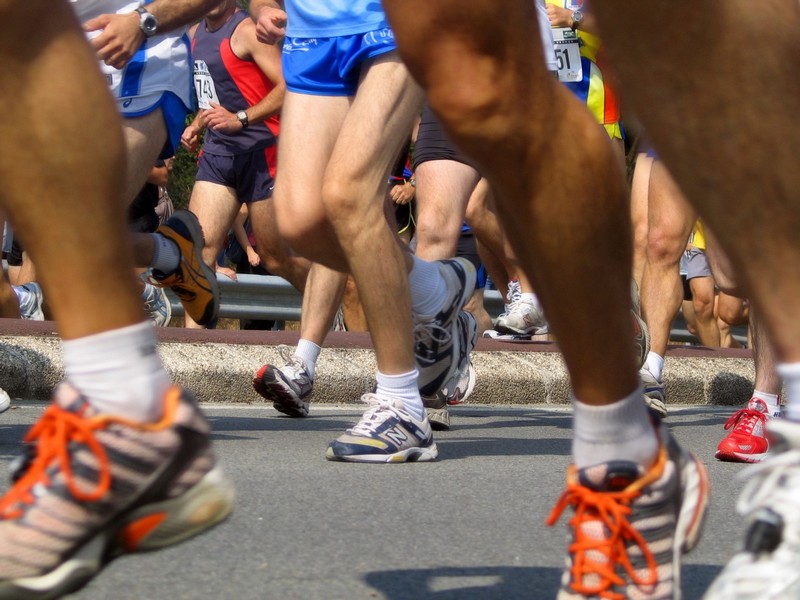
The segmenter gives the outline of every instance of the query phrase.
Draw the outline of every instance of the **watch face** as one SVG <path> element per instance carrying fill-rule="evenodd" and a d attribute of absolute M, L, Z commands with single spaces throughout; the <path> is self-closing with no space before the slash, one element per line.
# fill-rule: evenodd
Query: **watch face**
<path fill-rule="evenodd" d="M 157 22 L 154 16 L 149 14 L 143 16 L 142 23 L 142 27 L 145 32 L 155 33 L 157 26 Z"/>

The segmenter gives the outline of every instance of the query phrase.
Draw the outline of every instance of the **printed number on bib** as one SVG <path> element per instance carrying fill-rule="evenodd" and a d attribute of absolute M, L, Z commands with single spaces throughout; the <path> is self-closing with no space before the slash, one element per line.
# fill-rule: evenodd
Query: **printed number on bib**
<path fill-rule="evenodd" d="M 211 103 L 219 104 L 219 99 L 217 95 L 213 80 L 211 77 L 207 64 L 201 60 L 194 60 L 194 82 L 199 109 L 208 109 L 212 108 Z"/>
<path fill-rule="evenodd" d="M 569 28 L 557 28 L 553 30 L 554 45 L 558 71 L 559 80 L 563 82 L 580 82 L 583 78 L 583 73 L 580 52 L 580 41 L 577 33 Z"/>

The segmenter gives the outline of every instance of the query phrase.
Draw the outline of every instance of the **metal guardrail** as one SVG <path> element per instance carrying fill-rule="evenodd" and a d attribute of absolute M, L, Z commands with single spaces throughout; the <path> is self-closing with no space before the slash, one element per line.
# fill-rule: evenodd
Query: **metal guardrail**
<path fill-rule="evenodd" d="M 224 318 L 287 321 L 299 321 L 301 316 L 302 296 L 290 283 L 281 277 L 243 274 L 238 275 L 238 280 L 234 281 L 218 273 L 217 278 L 220 286 L 221 302 L 220 317 Z M 494 320 L 504 309 L 504 299 L 498 290 L 484 290 L 484 306 Z M 698 344 L 697 338 L 689 332 L 680 313 L 673 323 L 670 337 L 672 341 Z M 170 289 L 166 292 L 170 299 L 173 316 L 184 316 L 184 310 L 180 302 Z M 747 343 L 747 331 L 745 327 L 734 327 L 734 336 L 741 343 Z"/>

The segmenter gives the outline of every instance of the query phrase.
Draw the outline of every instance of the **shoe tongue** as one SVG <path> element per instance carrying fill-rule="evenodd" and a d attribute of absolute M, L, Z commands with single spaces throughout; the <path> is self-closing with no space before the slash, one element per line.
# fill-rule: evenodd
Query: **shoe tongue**
<path fill-rule="evenodd" d="M 761 413 L 768 413 L 768 407 L 766 403 L 762 399 L 754 397 L 749 400 L 747 408 Z"/>
<path fill-rule="evenodd" d="M 599 492 L 611 492 L 624 490 L 643 475 L 643 470 L 638 464 L 630 461 L 611 461 L 582 469 L 578 472 L 579 484 Z"/>

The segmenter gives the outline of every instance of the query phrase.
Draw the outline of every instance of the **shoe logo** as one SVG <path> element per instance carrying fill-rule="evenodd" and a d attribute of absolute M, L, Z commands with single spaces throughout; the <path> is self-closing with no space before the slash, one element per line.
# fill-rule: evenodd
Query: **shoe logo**
<path fill-rule="evenodd" d="M 409 439 L 408 437 L 402 430 L 395 426 L 385 432 L 385 436 L 396 445 L 400 446 Z"/>

